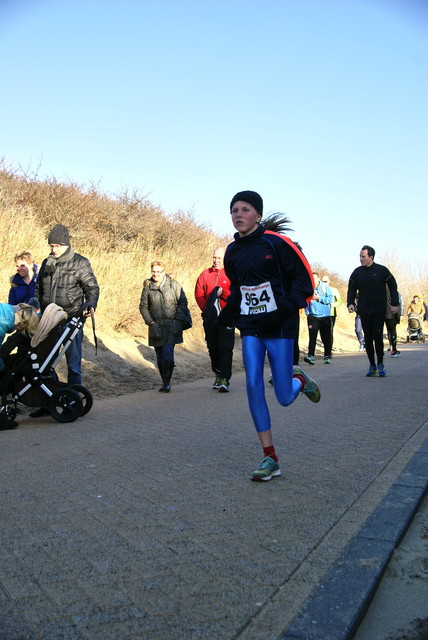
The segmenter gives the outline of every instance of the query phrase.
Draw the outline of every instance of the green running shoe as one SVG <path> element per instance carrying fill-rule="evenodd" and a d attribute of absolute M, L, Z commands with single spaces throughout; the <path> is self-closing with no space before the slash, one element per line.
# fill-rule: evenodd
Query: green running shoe
<path fill-rule="evenodd" d="M 304 356 L 304 361 L 309 364 L 313 365 L 315 364 L 314 357 L 314 356 L 309 355 L 305 357 Z"/>
<path fill-rule="evenodd" d="M 228 380 L 225 378 L 220 378 L 219 381 L 218 391 L 221 393 L 227 393 L 229 390 L 229 380 Z"/>
<path fill-rule="evenodd" d="M 270 456 L 264 458 L 258 467 L 252 475 L 251 480 L 259 482 L 260 481 L 269 481 L 273 477 L 280 476 L 281 474 L 280 468 L 278 463 L 273 460 Z"/>
<path fill-rule="evenodd" d="M 307 373 L 299 366 L 293 366 L 293 376 L 299 375 L 304 377 L 306 382 L 305 386 L 300 391 L 307 396 L 311 402 L 317 403 L 320 401 L 321 395 L 319 387 L 316 381 L 309 377 Z"/>
<path fill-rule="evenodd" d="M 212 389 L 214 390 L 218 390 L 220 388 L 221 382 L 221 378 L 218 376 L 216 376 Z"/>

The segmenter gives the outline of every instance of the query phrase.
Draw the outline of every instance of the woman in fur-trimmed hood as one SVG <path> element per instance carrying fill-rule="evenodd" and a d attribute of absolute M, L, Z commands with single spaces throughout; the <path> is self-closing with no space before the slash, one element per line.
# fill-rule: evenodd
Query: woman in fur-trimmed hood
<path fill-rule="evenodd" d="M 140 312 L 148 328 L 149 345 L 155 348 L 157 363 L 162 379 L 163 384 L 159 391 L 164 392 L 169 392 L 171 387 L 170 383 L 174 366 L 174 349 L 175 345 L 183 342 L 183 329 L 190 328 L 191 324 L 190 315 L 186 296 L 180 284 L 165 272 L 165 264 L 158 260 L 151 262 L 151 278 L 145 280 L 140 300 Z"/>

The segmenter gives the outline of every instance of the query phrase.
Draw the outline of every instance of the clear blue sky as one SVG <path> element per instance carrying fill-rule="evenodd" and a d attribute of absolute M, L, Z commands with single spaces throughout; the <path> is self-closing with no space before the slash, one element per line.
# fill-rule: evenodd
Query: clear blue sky
<path fill-rule="evenodd" d="M 292 238 L 300 242 L 309 259 L 347 276 L 358 263 L 359 250 L 365 242 L 374 246 L 380 256 L 387 250 L 426 265 L 428 221 L 428 0 L 2 0 L 0 4 L 0 56 L 1 62 L 0 153 L 10 165 L 36 168 L 41 163 L 39 174 L 86 185 L 94 181 L 101 191 L 114 195 L 126 189 L 138 189 L 167 212 L 193 209 L 196 219 L 222 234 L 233 234 L 229 213 L 229 201 L 238 190 L 254 189 L 264 197 L 265 213 L 283 211 L 294 221 Z"/>

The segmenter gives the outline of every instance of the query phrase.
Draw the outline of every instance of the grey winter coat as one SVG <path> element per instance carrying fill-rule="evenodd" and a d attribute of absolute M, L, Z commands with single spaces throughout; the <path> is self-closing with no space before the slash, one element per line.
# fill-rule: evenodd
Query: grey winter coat
<path fill-rule="evenodd" d="M 99 287 L 90 263 L 88 259 L 78 254 L 70 247 L 62 256 L 55 258 L 51 255 L 42 262 L 36 285 L 35 295 L 40 302 L 42 312 L 49 303 L 55 303 L 64 309 L 70 319 L 80 309 L 83 303 L 96 308 L 99 296 Z"/>
<path fill-rule="evenodd" d="M 183 342 L 183 327 L 182 322 L 185 310 L 188 304 L 186 296 L 180 284 L 166 274 L 161 283 L 155 283 L 152 278 L 145 280 L 140 300 L 140 312 L 145 322 L 149 327 L 148 335 L 149 339 L 149 345 L 156 347 L 166 344 L 178 344 Z"/>

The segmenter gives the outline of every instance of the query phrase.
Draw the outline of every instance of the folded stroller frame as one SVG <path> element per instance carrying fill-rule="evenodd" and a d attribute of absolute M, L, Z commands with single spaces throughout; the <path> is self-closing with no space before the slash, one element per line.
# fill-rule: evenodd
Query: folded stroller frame
<path fill-rule="evenodd" d="M 31 407 L 45 407 L 52 417 L 59 422 L 71 422 L 89 412 L 93 403 L 92 393 L 82 385 L 70 385 L 59 381 L 54 370 L 85 323 L 85 317 L 74 317 L 65 324 L 63 331 L 59 333 L 59 328 L 67 316 L 59 306 L 50 304 L 42 316 L 38 330 L 31 340 L 30 347 L 26 349 L 20 348 L 18 354 L 13 354 L 7 359 L 5 374 L 0 384 L 1 394 L 0 417 L 3 423 L 5 419 L 13 423 L 18 412 L 18 402 Z M 17 425 L 16 421 L 11 428 Z"/>

